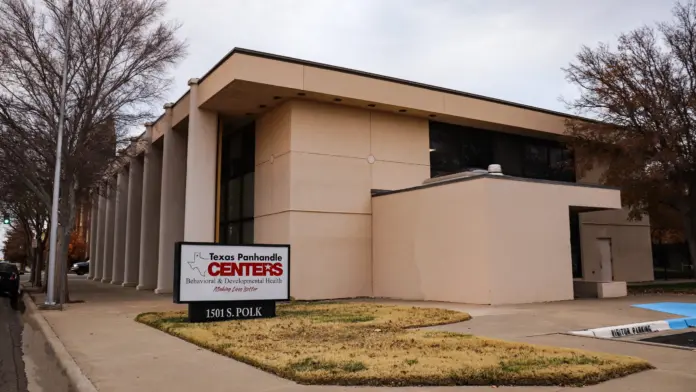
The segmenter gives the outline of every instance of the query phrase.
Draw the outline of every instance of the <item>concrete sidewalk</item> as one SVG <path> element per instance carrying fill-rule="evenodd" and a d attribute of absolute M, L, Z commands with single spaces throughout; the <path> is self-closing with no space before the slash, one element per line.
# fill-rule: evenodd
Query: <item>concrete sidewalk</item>
<path fill-rule="evenodd" d="M 26 392 L 28 383 L 25 371 L 25 364 L 23 359 L 22 346 L 23 341 L 22 336 L 23 326 L 19 312 L 12 309 L 8 298 L 0 297 L 0 392 Z"/>
<path fill-rule="evenodd" d="M 161 391 L 165 392 L 218 391 L 252 392 L 353 391 L 489 391 L 491 387 L 362 388 L 299 385 L 198 347 L 134 321 L 135 316 L 141 312 L 186 309 L 172 303 L 171 297 L 75 278 L 70 281 L 72 299 L 87 301 L 66 306 L 66 311 L 45 311 L 41 312 L 84 373 L 101 392 Z M 470 305 L 422 303 L 418 305 L 437 306 L 466 311 L 475 316 L 472 321 L 439 328 L 455 331 L 547 345 L 573 347 L 638 356 L 650 361 L 659 369 L 581 389 L 589 391 L 682 392 L 693 391 L 696 384 L 696 352 L 622 342 L 608 341 L 554 334 L 572 329 L 598 326 L 598 322 L 619 323 L 664 318 L 664 314 L 629 307 L 632 302 L 656 302 L 645 296 L 615 300 L 565 302 L 561 303 L 495 307 Z M 574 391 L 578 388 L 501 388 L 500 391 Z M 670 301 L 663 294 L 658 301 Z M 35 295 L 37 303 L 44 300 Z M 401 304 L 406 302 L 390 301 Z"/>

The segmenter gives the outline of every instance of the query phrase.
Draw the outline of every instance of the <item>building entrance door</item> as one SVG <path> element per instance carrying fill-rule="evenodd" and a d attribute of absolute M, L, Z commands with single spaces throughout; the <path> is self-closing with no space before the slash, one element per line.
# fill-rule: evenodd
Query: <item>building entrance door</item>
<path fill-rule="evenodd" d="M 598 238 L 597 243 L 600 259 L 600 278 L 602 282 L 609 282 L 613 281 L 614 276 L 613 272 L 612 255 L 612 250 L 611 239 L 607 238 Z"/>

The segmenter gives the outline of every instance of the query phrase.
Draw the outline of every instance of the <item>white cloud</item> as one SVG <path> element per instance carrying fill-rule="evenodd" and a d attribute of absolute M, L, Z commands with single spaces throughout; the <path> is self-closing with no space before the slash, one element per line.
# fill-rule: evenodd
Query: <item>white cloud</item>
<path fill-rule="evenodd" d="M 233 47 L 241 47 L 295 57 L 442 86 L 555 110 L 565 110 L 557 98 L 562 94 L 573 94 L 574 90 L 565 81 L 561 68 L 569 63 L 582 44 L 593 45 L 600 41 L 611 41 L 620 33 L 653 21 L 670 19 L 671 3 L 664 0 L 594 0 L 576 1 L 538 0 L 199 0 L 170 0 L 168 16 L 184 23 L 179 35 L 189 42 L 189 57 L 175 69 L 175 82 L 169 96 L 173 101 L 187 90 L 186 81 L 192 77 L 200 77 Z"/>

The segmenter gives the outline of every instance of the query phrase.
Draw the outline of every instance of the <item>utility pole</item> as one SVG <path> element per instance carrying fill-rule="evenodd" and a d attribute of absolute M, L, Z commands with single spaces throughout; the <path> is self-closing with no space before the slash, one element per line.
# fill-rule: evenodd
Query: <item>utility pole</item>
<path fill-rule="evenodd" d="M 73 0 L 69 0 L 67 6 L 67 12 L 68 18 L 66 22 L 65 33 L 65 55 L 62 73 L 62 82 L 60 94 L 59 122 L 58 127 L 56 154 L 56 161 L 54 174 L 53 195 L 52 201 L 51 220 L 49 263 L 47 270 L 47 294 L 45 300 L 45 305 L 50 306 L 56 305 L 56 295 L 60 297 L 60 293 L 55 293 L 56 265 L 56 253 L 58 252 L 57 241 L 58 217 L 58 208 L 60 192 L 62 145 L 66 106 L 67 85 L 70 51 L 70 39 L 73 15 Z M 64 279 L 61 275 L 58 279 Z M 63 271 L 63 267 L 59 270 Z"/>

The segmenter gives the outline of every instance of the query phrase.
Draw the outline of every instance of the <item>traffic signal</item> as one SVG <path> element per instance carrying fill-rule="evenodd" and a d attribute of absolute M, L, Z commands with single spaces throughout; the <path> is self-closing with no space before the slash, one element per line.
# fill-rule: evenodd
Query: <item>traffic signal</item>
<path fill-rule="evenodd" d="M 10 224 L 10 218 L 9 214 L 5 213 L 3 215 L 3 224 L 8 225 L 6 224 Z"/>

